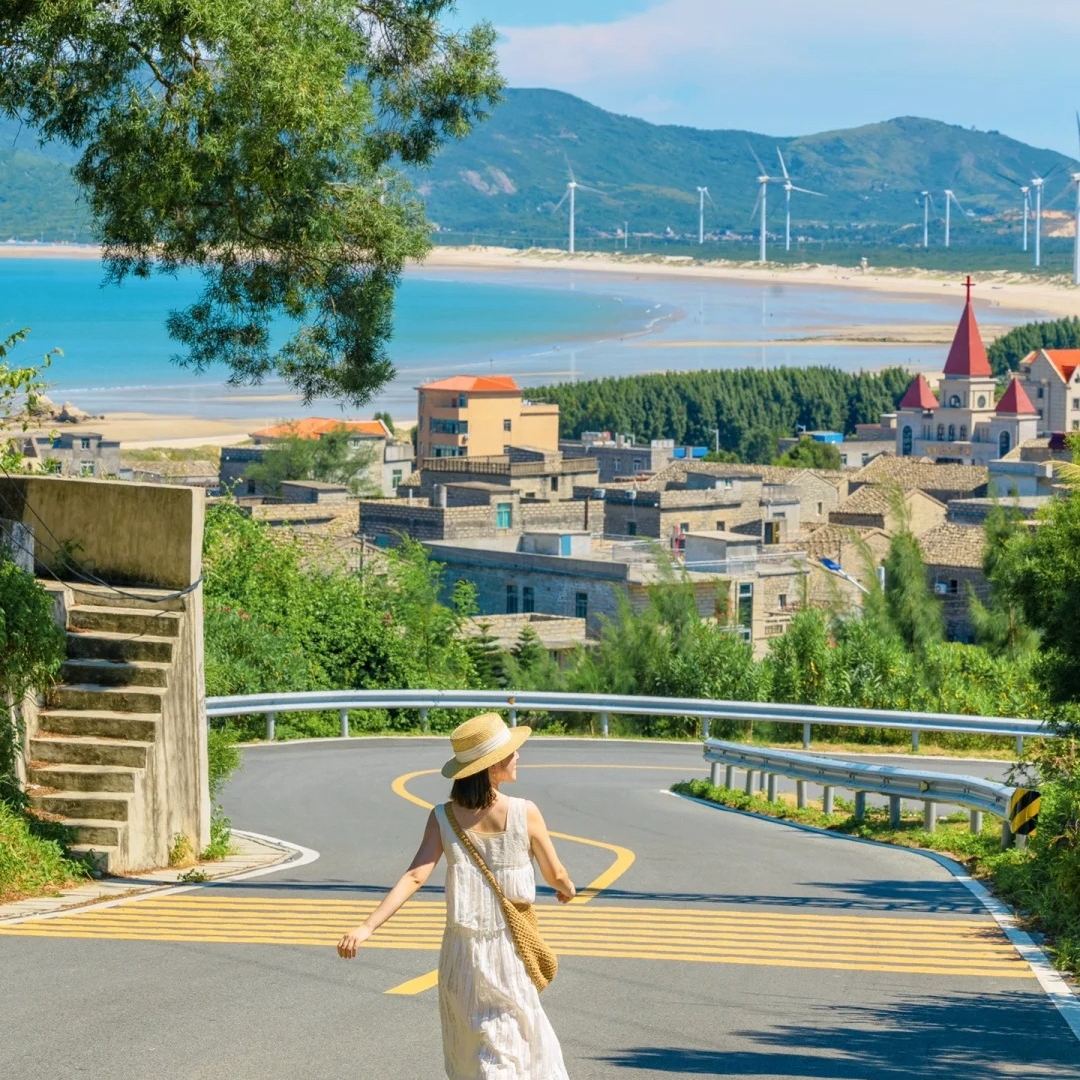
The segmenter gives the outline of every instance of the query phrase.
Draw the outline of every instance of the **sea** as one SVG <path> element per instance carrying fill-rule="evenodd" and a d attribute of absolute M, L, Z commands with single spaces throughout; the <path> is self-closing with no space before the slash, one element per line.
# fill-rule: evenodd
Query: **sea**
<path fill-rule="evenodd" d="M 460 373 L 512 375 L 524 386 L 666 371 L 826 364 L 851 371 L 897 366 L 940 371 L 947 349 L 941 345 L 860 342 L 833 344 L 801 340 L 869 326 L 912 327 L 955 324 L 961 311 L 958 289 L 938 298 L 837 287 L 698 278 L 618 275 L 560 269 L 452 270 L 420 267 L 406 272 L 398 292 L 390 351 L 397 375 L 380 394 L 348 415 L 367 415 L 379 409 L 405 419 L 415 413 L 416 385 Z M 200 280 L 194 272 L 104 286 L 101 265 L 92 258 L 0 258 L 0 338 L 27 326 L 32 332 L 9 359 L 28 364 L 50 350 L 61 349 L 48 374 L 54 401 L 69 401 L 90 413 L 133 412 L 265 420 L 338 413 L 338 404 L 320 400 L 307 407 L 281 382 L 271 379 L 257 386 L 230 386 L 224 366 L 197 374 L 178 364 L 164 326 L 167 313 L 190 303 L 199 294 Z M 1001 326 L 1027 321 L 1041 314 L 991 307 L 992 301 L 979 300 L 980 318 Z"/>

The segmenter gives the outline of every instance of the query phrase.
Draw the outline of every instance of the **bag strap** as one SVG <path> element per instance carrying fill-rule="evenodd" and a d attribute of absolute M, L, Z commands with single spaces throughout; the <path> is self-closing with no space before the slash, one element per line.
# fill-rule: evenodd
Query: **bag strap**
<path fill-rule="evenodd" d="M 496 878 L 470 839 L 457 821 L 451 802 L 446 802 L 444 806 L 444 812 L 456 835 L 494 891 L 499 901 L 504 905 L 508 902 Z"/>

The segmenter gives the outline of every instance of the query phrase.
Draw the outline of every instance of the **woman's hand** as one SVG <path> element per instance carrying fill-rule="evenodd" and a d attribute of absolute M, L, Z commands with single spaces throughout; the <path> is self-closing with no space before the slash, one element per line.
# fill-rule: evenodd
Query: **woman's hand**
<path fill-rule="evenodd" d="M 576 888 L 571 881 L 568 891 L 557 891 L 556 894 L 557 898 L 560 903 L 567 904 L 576 897 Z"/>
<path fill-rule="evenodd" d="M 337 950 L 340 957 L 344 959 L 350 959 L 355 958 L 357 949 L 372 936 L 373 930 L 365 925 L 345 934 L 337 945 Z"/>

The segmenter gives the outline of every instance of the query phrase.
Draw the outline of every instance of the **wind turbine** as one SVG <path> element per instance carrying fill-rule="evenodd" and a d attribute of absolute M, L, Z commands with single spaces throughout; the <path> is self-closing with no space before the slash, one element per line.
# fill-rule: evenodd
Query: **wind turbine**
<path fill-rule="evenodd" d="M 1041 232 L 1043 187 L 1046 181 L 1056 170 L 1056 165 L 1043 176 L 1033 176 L 1029 183 L 1035 191 L 1035 228 L 1034 251 L 1034 266 L 1037 268 L 1041 266 Z"/>
<path fill-rule="evenodd" d="M 599 190 L 577 183 L 572 170 L 568 167 L 570 177 L 563 196 L 552 210 L 553 214 L 558 211 L 569 196 L 569 254 L 575 254 L 575 194 L 577 189 L 600 194 Z"/>
<path fill-rule="evenodd" d="M 932 196 L 929 190 L 924 190 L 920 192 L 923 202 L 924 219 L 923 224 L 923 246 L 924 250 L 928 248 L 929 244 L 929 216 L 930 206 L 932 202 Z"/>
<path fill-rule="evenodd" d="M 710 204 L 715 208 L 715 204 L 710 195 L 707 187 L 700 186 L 696 188 L 699 195 L 699 245 L 704 244 L 704 211 L 705 199 L 707 198 Z"/>
<path fill-rule="evenodd" d="M 944 246 L 949 249 L 950 243 L 950 214 L 951 204 L 955 203 L 958 209 L 962 214 L 966 213 L 963 207 L 951 189 L 944 189 L 945 201 L 945 233 Z"/>
<path fill-rule="evenodd" d="M 1005 174 L 998 171 L 997 175 L 1019 189 L 1022 195 L 1023 221 L 1022 249 L 1025 253 L 1028 249 L 1028 227 L 1031 204 L 1030 193 L 1031 189 L 1030 185 L 1025 185 Z"/>
<path fill-rule="evenodd" d="M 1075 217 L 1076 231 L 1074 241 L 1074 286 L 1080 286 L 1080 171 L 1071 174 L 1071 178 L 1077 189 L 1077 197 Z M 1080 111 L 1076 113 L 1078 133 L 1078 139 L 1080 139 Z"/>
<path fill-rule="evenodd" d="M 751 215 L 751 220 L 760 207 L 760 224 L 759 261 L 763 263 L 767 261 L 766 250 L 767 191 L 768 184 L 772 182 L 779 182 L 779 178 L 769 176 L 763 164 L 751 146 L 747 143 L 748 148 L 759 168 L 760 172 L 756 179 L 759 186 L 758 197 Z"/>
<path fill-rule="evenodd" d="M 777 151 L 783 175 L 786 204 L 785 243 L 785 250 L 790 252 L 791 197 L 792 190 L 824 198 L 824 194 L 794 185 L 790 177 L 781 151 L 777 146 Z"/>

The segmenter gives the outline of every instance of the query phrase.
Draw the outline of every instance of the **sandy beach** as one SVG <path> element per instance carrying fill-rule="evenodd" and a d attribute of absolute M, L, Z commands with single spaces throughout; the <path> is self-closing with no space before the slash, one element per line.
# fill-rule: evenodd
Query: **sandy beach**
<path fill-rule="evenodd" d="M 51 425 L 59 433 L 76 434 L 97 433 L 107 440 L 120 441 L 125 449 L 139 449 L 153 447 L 188 448 L 202 446 L 230 446 L 246 441 L 251 432 L 267 425 L 257 421 L 238 419 L 207 419 L 182 415 L 168 415 L 134 412 L 114 412 L 106 415 L 104 419 L 89 418 L 76 424 L 68 423 Z"/>

